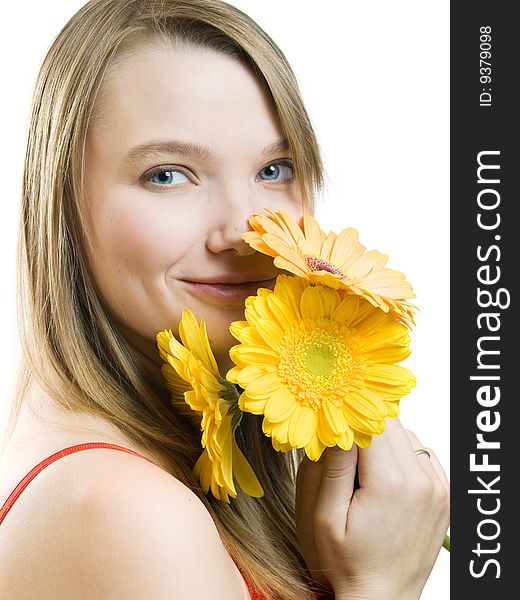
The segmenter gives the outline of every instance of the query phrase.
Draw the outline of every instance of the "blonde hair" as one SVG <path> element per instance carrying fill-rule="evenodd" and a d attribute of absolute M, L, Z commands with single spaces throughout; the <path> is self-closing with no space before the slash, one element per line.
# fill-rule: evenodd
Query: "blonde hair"
<path fill-rule="evenodd" d="M 88 128 L 104 100 L 97 95 L 107 71 L 144 46 L 166 45 L 209 48 L 249 65 L 271 95 L 294 160 L 295 173 L 305 207 L 312 212 L 314 199 L 323 184 L 323 171 L 318 145 L 293 73 L 283 53 L 253 20 L 236 8 L 218 0 L 92 0 L 83 6 L 59 32 L 42 63 L 35 87 L 24 171 L 19 244 L 19 316 L 23 358 L 17 396 L 12 404 L 8 431 L 13 429 L 31 381 L 36 380 L 64 410 L 91 414 L 109 421 L 133 441 L 161 457 L 169 472 L 192 489 L 210 511 L 223 541 L 244 575 L 266 596 L 290 600 L 305 600 L 312 597 L 312 587 L 297 539 L 294 522 L 295 474 L 302 452 L 278 453 L 261 430 L 261 418 L 245 413 L 236 439 L 251 463 L 265 491 L 264 499 L 254 499 L 240 492 L 228 505 L 202 493 L 191 471 L 201 451 L 200 432 L 194 428 L 178 403 L 172 403 L 165 388 L 159 388 L 148 376 L 131 346 L 127 343 L 100 301 L 88 265 L 84 216 L 81 209 L 84 149 Z"/>

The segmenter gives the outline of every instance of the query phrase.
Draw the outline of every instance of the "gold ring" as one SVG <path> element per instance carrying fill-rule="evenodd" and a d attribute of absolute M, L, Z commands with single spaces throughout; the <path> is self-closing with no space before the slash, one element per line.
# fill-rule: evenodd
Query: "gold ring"
<path fill-rule="evenodd" d="M 431 458 L 430 452 L 427 449 L 423 448 L 419 448 L 415 450 L 415 455 L 425 454 L 429 457 L 427 458 Z"/>

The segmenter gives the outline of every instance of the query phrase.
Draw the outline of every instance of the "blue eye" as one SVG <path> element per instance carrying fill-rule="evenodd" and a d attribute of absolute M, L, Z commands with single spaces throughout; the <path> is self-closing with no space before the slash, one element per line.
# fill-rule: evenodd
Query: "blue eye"
<path fill-rule="evenodd" d="M 166 185 L 173 185 L 189 181 L 186 175 L 181 171 L 174 169 L 162 168 L 154 171 L 148 174 L 146 180 L 151 182 L 156 185 L 163 187 Z M 185 180 L 179 180 L 179 176 Z"/>
<path fill-rule="evenodd" d="M 167 188 L 186 183 L 190 181 L 189 177 L 182 170 L 166 167 L 154 169 L 142 177 L 141 181 L 150 182 L 153 186 Z M 265 167 L 259 172 L 258 179 L 265 181 L 288 181 L 294 178 L 294 169 L 290 161 L 279 161 L 270 164 Z"/>
<path fill-rule="evenodd" d="M 292 164 L 288 161 L 279 161 L 281 162 L 272 163 L 268 165 L 262 169 L 259 174 L 261 179 L 265 181 L 272 181 L 289 180 L 293 178 L 294 174 L 294 170 Z"/>

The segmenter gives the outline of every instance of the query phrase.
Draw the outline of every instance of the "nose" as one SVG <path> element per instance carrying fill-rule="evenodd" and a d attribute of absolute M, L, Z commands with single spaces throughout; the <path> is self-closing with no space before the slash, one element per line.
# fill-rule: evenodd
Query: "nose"
<path fill-rule="evenodd" d="M 248 245 L 241 237 L 243 233 L 250 230 L 248 219 L 257 210 L 252 196 L 253 192 L 245 186 L 236 185 L 226 187 L 226 189 L 221 188 L 217 198 L 214 198 L 215 215 L 208 234 L 206 244 L 209 250 L 214 253 L 220 253 L 231 249 L 238 255 L 245 256 L 253 254 L 256 250 Z"/>

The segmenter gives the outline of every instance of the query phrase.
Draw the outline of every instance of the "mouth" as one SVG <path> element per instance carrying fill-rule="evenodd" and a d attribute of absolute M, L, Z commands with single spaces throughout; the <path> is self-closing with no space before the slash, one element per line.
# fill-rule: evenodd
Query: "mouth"
<path fill-rule="evenodd" d="M 264 288 L 273 289 L 277 277 L 266 280 L 239 282 L 240 283 L 198 282 L 185 280 L 181 280 L 192 293 L 218 303 L 231 304 L 243 304 L 247 296 L 256 295 L 259 288 Z"/>

